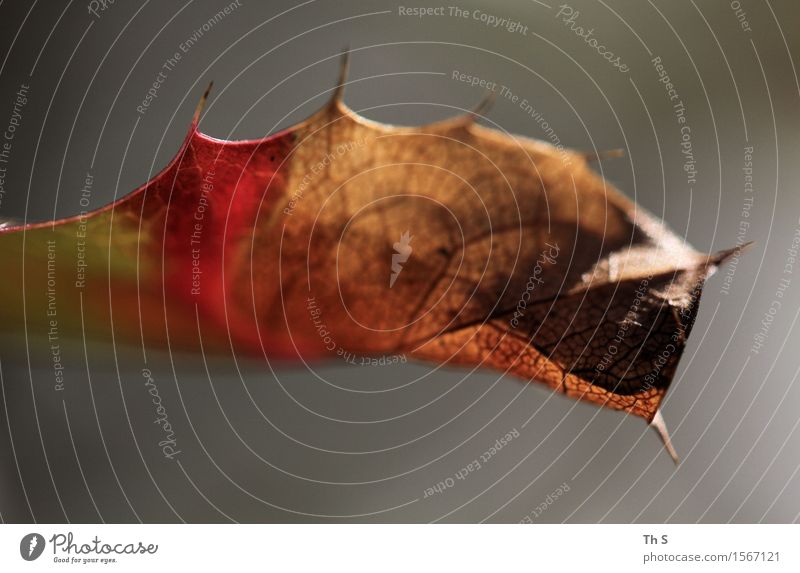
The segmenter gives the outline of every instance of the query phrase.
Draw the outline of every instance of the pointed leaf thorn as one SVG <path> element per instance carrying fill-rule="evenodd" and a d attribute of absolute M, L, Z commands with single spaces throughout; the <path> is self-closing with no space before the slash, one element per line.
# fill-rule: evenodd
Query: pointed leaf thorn
<path fill-rule="evenodd" d="M 679 465 L 679 458 L 673 446 L 664 420 L 660 410 L 657 411 L 649 425 L 654 428 L 663 442 L 667 451 L 676 465 Z"/>
<path fill-rule="evenodd" d="M 200 117 L 204 109 L 209 96 L 211 90 L 213 86 L 213 81 L 211 81 L 200 99 L 196 107 L 192 122 L 195 128 L 199 122 Z"/>

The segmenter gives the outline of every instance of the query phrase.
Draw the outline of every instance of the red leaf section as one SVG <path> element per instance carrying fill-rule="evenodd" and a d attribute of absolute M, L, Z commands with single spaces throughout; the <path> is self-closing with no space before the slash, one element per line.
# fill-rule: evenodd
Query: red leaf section
<path fill-rule="evenodd" d="M 174 159 L 157 175 L 130 194 L 94 212 L 53 222 L 0 227 L 0 252 L 13 271 L 1 292 L 23 309 L 18 318 L 26 323 L 29 336 L 51 328 L 38 310 L 40 304 L 47 309 L 48 301 L 37 297 L 41 286 L 51 279 L 54 286 L 50 304 L 62 336 L 76 333 L 78 323 L 83 334 L 115 341 L 138 331 L 142 344 L 209 350 L 231 349 L 253 353 L 266 349 L 277 358 L 289 353 L 292 345 L 257 328 L 251 308 L 231 286 L 236 279 L 227 269 L 252 262 L 250 245 L 259 213 L 268 209 L 285 193 L 287 164 L 295 136 L 291 129 L 259 140 L 222 141 L 200 133 L 197 125 L 208 91 L 199 105 L 188 134 Z M 73 289 L 77 252 L 87 264 L 85 286 Z M 4 325 L 15 323 L 6 315 Z"/>

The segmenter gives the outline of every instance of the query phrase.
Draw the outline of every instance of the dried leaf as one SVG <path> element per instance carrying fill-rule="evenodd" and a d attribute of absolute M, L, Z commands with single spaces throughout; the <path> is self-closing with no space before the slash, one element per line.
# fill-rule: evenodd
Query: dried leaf
<path fill-rule="evenodd" d="M 704 281 L 729 252 L 710 257 L 697 252 L 589 169 L 585 155 L 476 125 L 472 114 L 422 127 L 395 127 L 367 121 L 341 103 L 341 86 L 328 106 L 289 130 L 257 141 L 219 141 L 197 131 L 200 107 L 178 156 L 155 178 L 115 203 L 85 216 L 41 224 L 0 228 L 0 251 L 7 274 L 3 286 L 2 329 L 34 335 L 64 337 L 96 336 L 107 340 L 196 349 L 210 350 L 254 353 L 274 357 L 320 357 L 343 352 L 370 355 L 404 353 L 433 362 L 490 367 L 545 384 L 569 396 L 641 416 L 667 436 L 658 409 L 673 376 L 695 316 Z"/>

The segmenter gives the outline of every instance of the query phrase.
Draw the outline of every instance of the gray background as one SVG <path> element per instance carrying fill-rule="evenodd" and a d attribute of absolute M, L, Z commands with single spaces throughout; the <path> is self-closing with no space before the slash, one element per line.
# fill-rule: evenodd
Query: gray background
<path fill-rule="evenodd" d="M 173 156 L 185 133 L 199 95 L 212 78 L 216 86 L 200 128 L 217 138 L 259 138 L 303 118 L 324 102 L 337 74 L 337 54 L 347 44 L 353 51 L 347 103 L 374 120 L 413 125 L 446 117 L 475 104 L 484 92 L 449 77 L 456 69 L 507 85 L 542 111 L 567 146 L 583 149 L 627 148 L 627 157 L 601 164 L 604 175 L 703 251 L 735 246 L 743 204 L 743 147 L 754 145 L 755 197 L 746 239 L 757 243 L 737 264 L 730 294 L 723 294 L 719 275 L 706 288 L 693 335 L 663 409 L 683 462 L 676 469 L 643 421 L 575 402 L 515 379 L 412 364 L 372 368 L 334 363 L 303 368 L 242 359 L 203 357 L 164 352 L 148 358 L 182 451 L 177 462 L 163 459 L 136 349 L 93 343 L 87 348 L 88 370 L 80 343 L 65 350 L 67 397 L 53 396 L 47 350 L 32 345 L 29 358 L 0 350 L 3 396 L 0 431 L 0 509 L 3 521 L 422 521 L 565 522 L 791 522 L 800 516 L 798 401 L 800 277 L 793 277 L 760 354 L 749 350 L 773 299 L 799 219 L 800 91 L 796 74 L 800 21 L 795 1 L 742 1 L 752 32 L 742 31 L 728 1 L 573 1 L 581 25 L 593 30 L 631 69 L 620 74 L 554 17 L 557 10 L 533 1 L 461 2 L 456 5 L 518 20 L 529 27 L 524 37 L 468 19 L 400 17 L 393 2 L 258 2 L 246 0 L 191 47 L 143 117 L 135 110 L 165 59 L 225 2 L 117 2 L 95 19 L 81 2 L 3 2 L 0 6 L 0 125 L 5 125 L 20 83 L 30 84 L 30 96 L 14 146 L 0 216 L 34 221 L 75 214 L 86 171 L 94 173 L 93 207 L 138 187 Z M 698 165 L 698 183 L 690 194 L 683 171 L 678 127 L 649 59 L 661 56 L 687 107 Z M 426 499 L 423 492 L 467 465 L 513 428 L 521 434 L 463 482 Z M 508 131 L 543 138 L 539 126 L 512 103 L 499 99 L 488 117 Z M 564 482 L 570 489 L 534 518 L 531 512 Z"/>

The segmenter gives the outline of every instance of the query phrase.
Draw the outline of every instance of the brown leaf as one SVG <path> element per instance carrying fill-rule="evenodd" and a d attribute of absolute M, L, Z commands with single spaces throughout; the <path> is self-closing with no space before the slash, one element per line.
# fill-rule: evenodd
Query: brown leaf
<path fill-rule="evenodd" d="M 346 353 L 368 355 L 403 353 L 438 363 L 487 366 L 544 384 L 569 396 L 641 416 L 654 425 L 669 443 L 658 409 L 672 379 L 696 314 L 704 281 L 730 252 L 709 257 L 696 251 L 589 169 L 585 155 L 475 125 L 475 113 L 423 127 L 394 127 L 365 120 L 342 104 L 340 88 L 329 105 L 298 126 L 262 140 L 227 143 L 198 133 L 195 122 L 177 158 L 156 178 L 111 206 L 84 218 L 0 230 L 0 253 L 11 270 L 3 294 L 13 302 L 18 292 L 29 292 L 29 298 L 4 307 L 2 328 L 19 328 L 25 305 L 46 304 L 42 287 L 53 276 L 62 286 L 59 302 L 63 331 L 109 338 L 112 317 L 115 339 L 198 347 L 197 332 L 202 330 L 204 351 L 229 349 L 267 355 L 316 357 Z M 86 283 L 73 290 L 78 224 L 89 225 L 82 257 L 88 264 Z M 63 255 L 47 267 L 49 241 L 55 241 Z M 46 332 L 45 314 L 31 311 L 26 319 Z"/>

